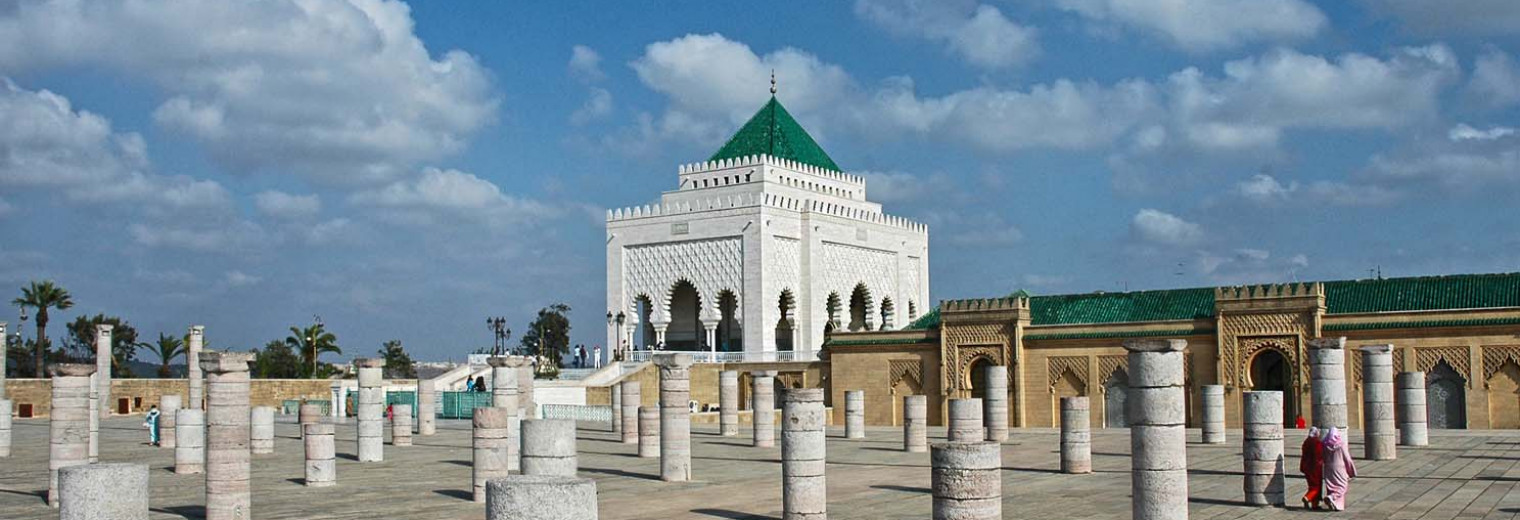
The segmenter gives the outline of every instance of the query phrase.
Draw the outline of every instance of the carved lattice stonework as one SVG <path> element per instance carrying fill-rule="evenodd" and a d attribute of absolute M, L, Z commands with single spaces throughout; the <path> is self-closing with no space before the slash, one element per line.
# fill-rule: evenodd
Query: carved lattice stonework
<path fill-rule="evenodd" d="M 984 323 L 982 324 L 949 324 L 942 326 L 949 345 L 954 346 L 973 344 L 981 344 L 1008 345 L 1011 338 L 1011 330 L 1008 323 Z"/>
<path fill-rule="evenodd" d="M 1297 357 L 1297 352 L 1302 342 L 1298 340 L 1305 336 L 1312 321 L 1308 313 L 1298 312 L 1235 314 L 1226 315 L 1219 331 L 1220 343 L 1219 355 L 1223 372 L 1219 375 L 1220 383 L 1229 386 L 1245 386 L 1248 379 L 1249 368 L 1248 364 L 1254 352 L 1251 347 L 1260 348 L 1260 343 L 1250 343 L 1250 338 L 1263 336 L 1286 337 L 1291 340 L 1283 343 L 1279 347 L 1292 363 Z M 1307 377 L 1302 371 L 1307 369 L 1300 366 L 1300 377 Z"/>
<path fill-rule="evenodd" d="M 1484 378 L 1485 382 L 1489 380 L 1502 366 L 1506 361 L 1515 363 L 1520 366 L 1520 345 L 1504 345 L 1500 346 L 1482 346 L 1482 358 Z"/>
<path fill-rule="evenodd" d="M 1283 356 L 1285 363 L 1288 367 L 1294 367 L 1293 374 L 1298 381 L 1308 381 L 1307 365 L 1298 362 L 1297 337 L 1281 336 L 1279 337 L 1260 337 L 1240 338 L 1239 361 L 1236 380 L 1243 389 L 1254 386 L 1255 382 L 1250 380 L 1250 365 L 1254 360 L 1254 356 L 1260 351 L 1269 349 L 1276 351 Z"/>
<path fill-rule="evenodd" d="M 1104 355 L 1098 357 L 1098 377 L 1100 381 L 1106 381 L 1114 375 L 1117 371 L 1124 370 L 1127 376 L 1128 363 L 1127 355 Z"/>
<path fill-rule="evenodd" d="M 717 294 L 725 290 L 731 291 L 736 297 L 742 298 L 743 264 L 743 250 L 741 238 L 736 237 L 634 246 L 625 247 L 623 272 L 628 312 L 632 313 L 637 309 L 636 300 L 639 296 L 647 296 L 654 305 L 652 320 L 669 320 L 670 293 L 679 280 L 691 281 L 700 296 L 704 319 L 710 318 L 716 309 Z"/>
<path fill-rule="evenodd" d="M 1193 354 L 1189 352 L 1184 352 L 1184 386 L 1192 386 L 1194 368 L 1193 359 Z"/>
<path fill-rule="evenodd" d="M 805 378 L 803 372 L 781 372 L 776 377 L 776 381 L 780 384 L 782 388 L 805 388 Z"/>
<path fill-rule="evenodd" d="M 1087 387 L 1089 378 L 1088 371 L 1088 358 L 1084 356 L 1056 356 L 1047 359 L 1048 371 L 1048 387 L 1052 393 L 1057 382 L 1064 373 L 1070 371 L 1079 381 L 1083 390 Z"/>
<path fill-rule="evenodd" d="M 800 293 L 800 247 L 798 239 L 773 235 L 770 243 L 771 251 L 767 252 L 767 256 L 772 259 L 771 270 L 767 270 L 765 276 L 769 277 L 768 285 L 774 288 L 772 294 L 767 294 L 764 305 L 772 306 L 779 304 L 781 293 L 786 290 L 790 290 L 795 299 Z M 794 310 L 797 303 L 793 302 Z"/>
<path fill-rule="evenodd" d="M 982 346 L 961 346 L 954 349 L 956 353 L 954 367 L 955 373 L 951 383 L 955 386 L 950 390 L 957 391 L 970 388 L 970 378 L 975 376 L 971 372 L 971 366 L 979 358 L 985 358 L 994 365 L 1004 365 L 1003 347 L 994 345 L 984 345 Z"/>
<path fill-rule="evenodd" d="M 1354 381 L 1359 384 L 1363 381 L 1363 360 L 1359 349 L 1348 349 L 1347 356 L 1350 357 L 1353 367 Z M 1395 374 L 1404 371 L 1404 357 L 1403 353 L 1404 349 L 1396 347 L 1392 349 L 1392 361 Z"/>
<path fill-rule="evenodd" d="M 843 302 L 848 302 L 856 285 L 864 283 L 870 294 L 869 312 L 876 312 L 884 298 L 890 298 L 895 302 L 899 301 L 896 279 L 897 271 L 897 258 L 894 252 L 824 241 L 821 248 L 823 269 L 821 294 L 814 297 L 821 302 L 831 293 L 837 293 Z"/>
<path fill-rule="evenodd" d="M 913 360 L 890 360 L 889 365 L 891 387 L 895 387 L 906 378 L 912 381 L 920 388 L 923 388 L 924 381 L 923 376 L 922 361 L 915 359 Z"/>
<path fill-rule="evenodd" d="M 1423 371 L 1429 374 L 1440 361 L 1444 361 L 1468 381 L 1472 381 L 1468 346 L 1450 346 L 1448 347 L 1416 347 L 1416 366 L 1418 370 Z"/>

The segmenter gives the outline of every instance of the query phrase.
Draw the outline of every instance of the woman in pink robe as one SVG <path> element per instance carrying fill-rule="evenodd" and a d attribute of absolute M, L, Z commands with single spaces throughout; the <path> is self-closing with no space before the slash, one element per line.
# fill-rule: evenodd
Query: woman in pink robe
<path fill-rule="evenodd" d="M 1324 489 L 1324 502 L 1334 511 L 1344 510 L 1346 495 L 1351 480 L 1356 477 L 1356 470 L 1352 457 L 1349 452 L 1344 435 L 1338 428 L 1330 427 L 1322 439 L 1323 453 L 1322 459 L 1323 469 L 1322 474 Z"/>

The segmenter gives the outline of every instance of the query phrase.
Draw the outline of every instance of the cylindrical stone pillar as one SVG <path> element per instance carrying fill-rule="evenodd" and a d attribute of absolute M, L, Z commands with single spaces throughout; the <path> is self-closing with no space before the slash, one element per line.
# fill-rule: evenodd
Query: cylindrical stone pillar
<path fill-rule="evenodd" d="M 177 444 L 175 448 L 175 462 L 174 473 L 179 474 L 199 474 L 204 473 L 206 454 L 205 450 L 206 438 L 205 412 L 197 409 L 181 409 L 176 412 L 176 428 Z"/>
<path fill-rule="evenodd" d="M 1314 339 L 1309 341 L 1308 353 L 1310 364 L 1312 424 L 1322 429 L 1333 427 L 1348 430 L 1347 398 L 1346 394 L 1344 337 Z"/>
<path fill-rule="evenodd" d="M 612 419 L 611 430 L 613 434 L 621 436 L 622 430 L 622 383 L 618 383 L 609 387 Z"/>
<path fill-rule="evenodd" d="M 1248 391 L 1242 393 L 1243 406 L 1242 417 L 1243 429 L 1244 497 L 1247 504 L 1259 506 L 1285 506 L 1284 488 L 1285 462 L 1284 456 L 1283 405 L 1283 393 L 1279 391 Z"/>
<path fill-rule="evenodd" d="M 204 411 L 203 395 L 203 373 L 197 361 L 204 344 L 204 326 L 196 325 L 189 328 L 186 349 L 188 388 L 188 400 L 185 407 L 194 410 Z"/>
<path fill-rule="evenodd" d="M 359 393 L 357 405 L 358 462 L 378 462 L 383 460 L 384 456 L 383 438 L 386 392 L 383 386 L 383 359 L 365 358 L 354 361 L 358 367 L 358 379 Z"/>
<path fill-rule="evenodd" d="M 50 481 L 48 491 L 48 503 L 55 508 L 59 506 L 58 482 L 60 468 L 89 464 L 90 420 L 98 417 L 91 414 L 89 406 L 90 396 L 90 376 L 97 370 L 94 364 L 54 364 L 49 366 L 49 372 L 52 378 L 50 423 L 49 464 Z"/>
<path fill-rule="evenodd" d="M 302 438 L 304 438 L 306 425 L 320 423 L 323 415 L 319 404 L 306 404 L 304 403 L 298 406 L 298 426 L 301 431 Z"/>
<path fill-rule="evenodd" d="M 202 352 L 198 362 L 206 378 L 206 520 L 238 520 L 251 518 L 250 411 L 250 379 L 249 364 L 253 358 L 250 353 L 234 352 Z"/>
<path fill-rule="evenodd" d="M 1226 440 L 1224 405 L 1224 387 L 1220 385 L 1204 385 L 1202 389 L 1202 430 L 1201 439 L 1203 444 L 1224 444 Z"/>
<path fill-rule="evenodd" d="M 1091 459 L 1090 401 L 1086 396 L 1062 397 L 1060 403 L 1060 468 L 1063 473 L 1074 474 L 1086 474 L 1092 472 Z"/>
<path fill-rule="evenodd" d="M 658 407 L 640 406 L 637 411 L 638 425 L 638 456 L 645 458 L 660 457 L 660 411 Z"/>
<path fill-rule="evenodd" d="M 334 485 L 336 481 L 335 448 L 335 428 L 333 424 L 320 422 L 302 425 L 305 454 L 305 485 L 309 487 L 324 487 Z"/>
<path fill-rule="evenodd" d="M 951 442 L 977 442 L 985 440 L 982 399 L 977 398 L 967 398 L 963 399 L 950 399 L 949 404 L 949 424 L 948 437 Z"/>
<path fill-rule="evenodd" d="M 641 392 L 640 383 L 636 381 L 625 381 L 620 386 L 622 413 L 621 417 L 622 423 L 621 438 L 622 444 L 638 444 L 642 426 L 639 420 L 639 411 L 641 400 Z"/>
<path fill-rule="evenodd" d="M 412 445 L 412 407 L 403 403 L 392 407 L 392 445 L 397 446 L 404 447 Z"/>
<path fill-rule="evenodd" d="M 160 396 L 158 424 L 160 447 L 170 449 L 176 448 L 177 444 L 177 411 L 182 408 L 182 398 L 178 393 Z"/>
<path fill-rule="evenodd" d="M 112 368 L 113 354 L 112 349 L 114 325 L 102 323 L 95 326 L 95 340 L 96 362 L 97 366 L 96 375 L 97 392 L 99 401 L 98 411 L 100 419 L 109 418 L 113 405 L 111 388 L 112 380 Z"/>
<path fill-rule="evenodd" d="M 1365 451 L 1365 458 L 1372 460 L 1395 460 L 1397 437 L 1395 415 L 1392 344 L 1362 346 L 1363 386 L 1362 390 L 1363 402 L 1362 416 Z"/>
<path fill-rule="evenodd" d="M 931 468 L 932 518 L 936 520 L 998 520 L 1002 518 L 1001 444 L 990 441 L 975 440 L 966 442 L 937 443 L 931 447 Z"/>
<path fill-rule="evenodd" d="M 826 461 L 826 437 L 823 401 L 823 389 L 786 389 L 782 395 L 782 420 L 783 520 L 827 519 L 827 499 L 825 469 Z"/>
<path fill-rule="evenodd" d="M 591 479 L 557 476 L 534 476 L 517 475 L 489 481 L 486 504 L 486 520 L 598 520 L 596 483 Z"/>
<path fill-rule="evenodd" d="M 92 464 L 98 462 L 99 430 L 100 419 L 99 412 L 101 403 L 98 394 L 98 386 L 99 372 L 90 375 L 90 388 L 88 404 L 89 411 L 88 428 L 89 434 L 87 448 L 87 454 L 88 462 Z"/>
<path fill-rule="evenodd" d="M 660 368 L 660 439 L 661 479 L 668 482 L 683 482 L 691 480 L 690 421 L 690 367 L 694 360 L 690 354 L 679 353 L 657 355 L 654 362 Z"/>
<path fill-rule="evenodd" d="M 505 410 L 508 415 L 508 469 L 512 471 L 520 471 L 520 429 L 523 416 L 519 407 L 521 396 L 519 390 L 521 366 L 527 362 L 527 358 L 515 356 L 492 356 L 487 361 L 491 367 L 492 385 L 492 406 Z"/>
<path fill-rule="evenodd" d="M 417 433 L 422 436 L 430 436 L 436 434 L 436 420 L 438 395 L 436 391 L 436 384 L 434 380 L 427 379 L 418 381 L 417 404 L 416 409 Z"/>
<path fill-rule="evenodd" d="M 719 401 L 720 407 L 720 431 L 722 436 L 734 436 L 738 434 L 739 428 L 738 414 L 739 404 L 739 375 L 737 371 L 728 370 L 720 372 L 720 380 L 719 389 L 720 397 Z"/>
<path fill-rule="evenodd" d="M 927 396 L 921 395 L 910 395 L 903 398 L 903 433 L 904 451 L 914 453 L 920 453 L 929 451 L 927 439 L 928 422 L 927 405 Z"/>
<path fill-rule="evenodd" d="M 59 489 L 61 496 L 59 520 L 147 520 L 149 516 L 149 474 L 147 464 L 112 463 L 74 466 L 61 469 L 59 475 Z"/>
<path fill-rule="evenodd" d="M 274 419 L 275 411 L 273 407 L 254 407 L 251 411 L 251 428 L 250 433 L 251 453 L 257 455 L 270 454 L 274 453 Z"/>
<path fill-rule="evenodd" d="M 1426 373 L 1421 371 L 1399 373 L 1397 379 L 1398 404 L 1401 422 L 1398 426 L 1399 432 L 1399 444 L 1407 446 L 1428 446 L 1426 387 Z"/>
<path fill-rule="evenodd" d="M 849 439 L 861 439 L 865 437 L 865 392 L 861 390 L 846 390 L 845 395 L 845 436 Z"/>
<path fill-rule="evenodd" d="M 1008 373 L 1008 367 L 1000 365 L 988 366 L 982 375 L 986 386 L 985 398 L 983 404 L 983 417 L 985 429 L 985 439 L 1001 443 L 1009 438 Z"/>
<path fill-rule="evenodd" d="M 773 447 L 775 440 L 775 405 L 774 382 L 778 371 L 751 371 L 752 381 L 751 403 L 753 436 L 752 441 L 753 447 Z"/>
<path fill-rule="evenodd" d="M 1126 410 L 1131 432 L 1132 488 L 1132 515 L 1135 520 L 1182 520 L 1187 518 L 1188 494 L 1186 448 L 1184 372 L 1183 352 L 1186 340 L 1128 340 L 1123 343 L 1130 368 Z"/>
<path fill-rule="evenodd" d="M 11 401 L 6 399 L 0 399 L 0 458 L 4 458 L 9 457 L 11 453 L 12 437 L 12 419 L 11 415 L 13 406 Z"/>
<path fill-rule="evenodd" d="M 508 465 L 510 440 L 508 434 L 508 426 L 511 418 L 506 409 L 497 407 L 475 408 L 472 420 L 473 425 L 472 444 L 473 451 L 472 474 L 472 488 L 474 502 L 486 502 L 486 483 L 489 479 L 507 476 L 509 471 Z"/>
<path fill-rule="evenodd" d="M 570 419 L 529 419 L 522 422 L 521 469 L 523 475 L 538 475 L 575 476 L 577 469 L 576 428 L 575 421 Z"/>
<path fill-rule="evenodd" d="M 537 418 L 536 400 L 534 391 L 535 385 L 535 366 L 531 357 L 521 356 L 515 358 L 517 362 L 516 366 L 518 371 L 517 376 L 518 403 L 513 428 L 515 440 L 517 425 L 522 419 Z"/>
<path fill-rule="evenodd" d="M 8 355 L 7 351 L 8 343 L 8 323 L 4 321 L 0 321 L 0 360 L 8 360 Z M 4 368 L 0 368 L 0 400 L 6 399 L 6 393 L 5 386 L 6 376 Z"/>

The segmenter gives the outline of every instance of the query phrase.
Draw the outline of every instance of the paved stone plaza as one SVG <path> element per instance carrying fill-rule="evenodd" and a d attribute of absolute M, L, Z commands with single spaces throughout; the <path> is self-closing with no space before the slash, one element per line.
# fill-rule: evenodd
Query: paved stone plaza
<path fill-rule="evenodd" d="M 1242 506 L 1239 430 L 1230 430 L 1227 445 L 1201 445 L 1198 430 L 1189 430 L 1191 519 L 1278 518 L 1437 519 L 1520 518 L 1520 432 L 1432 432 L 1430 448 L 1400 448 L 1396 462 L 1358 461 L 1361 477 L 1353 482 L 1348 513 L 1301 512 L 1296 505 L 1302 483 L 1289 476 L 1290 510 Z M 403 519 L 482 518 L 484 505 L 470 502 L 470 433 L 467 421 L 440 421 L 437 436 L 414 437 L 415 446 L 400 449 L 387 444 L 384 462 L 357 463 L 356 428 L 352 422 L 338 426 L 338 484 L 332 488 L 303 487 L 302 449 L 293 416 L 280 416 L 276 428 L 276 454 L 253 456 L 253 517 L 263 519 L 336 518 L 352 519 L 385 517 Z M 636 457 L 637 446 L 618 443 L 616 435 L 584 425 L 580 432 L 580 475 L 597 480 L 601 519 L 699 518 L 740 519 L 779 518 L 781 507 L 780 448 L 751 448 L 747 428 L 735 437 L 721 437 L 716 425 L 692 428 L 693 482 L 675 484 L 658 481 L 660 459 Z M 1013 430 L 1003 452 L 1004 511 L 1007 518 L 1056 519 L 1117 519 L 1129 517 L 1128 430 L 1093 430 L 1093 475 L 1058 474 L 1058 434 L 1053 430 Z M 827 478 L 830 517 L 843 519 L 930 518 L 928 453 L 903 453 L 899 428 L 869 428 L 866 440 L 845 440 L 843 427 L 829 427 Z M 205 475 L 174 475 L 172 450 L 144 446 L 140 418 L 112 418 L 102 423 L 100 461 L 150 464 L 152 518 L 201 518 Z M 16 420 L 13 457 L 0 460 L 0 519 L 55 519 L 58 512 L 46 506 L 48 422 L 41 420 Z M 1288 431 L 1288 467 L 1294 468 L 1302 431 Z M 944 441 L 944 428 L 930 428 L 931 442 Z M 1361 439 L 1353 439 L 1352 453 L 1361 454 Z"/>

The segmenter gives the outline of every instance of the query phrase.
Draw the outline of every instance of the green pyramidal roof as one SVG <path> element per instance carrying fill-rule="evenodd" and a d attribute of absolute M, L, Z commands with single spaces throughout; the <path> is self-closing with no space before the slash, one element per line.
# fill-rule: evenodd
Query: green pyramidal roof
<path fill-rule="evenodd" d="M 755 155 L 765 155 L 794 161 L 834 171 L 843 171 L 773 96 L 750 120 L 745 123 L 708 161 L 738 158 Z"/>

